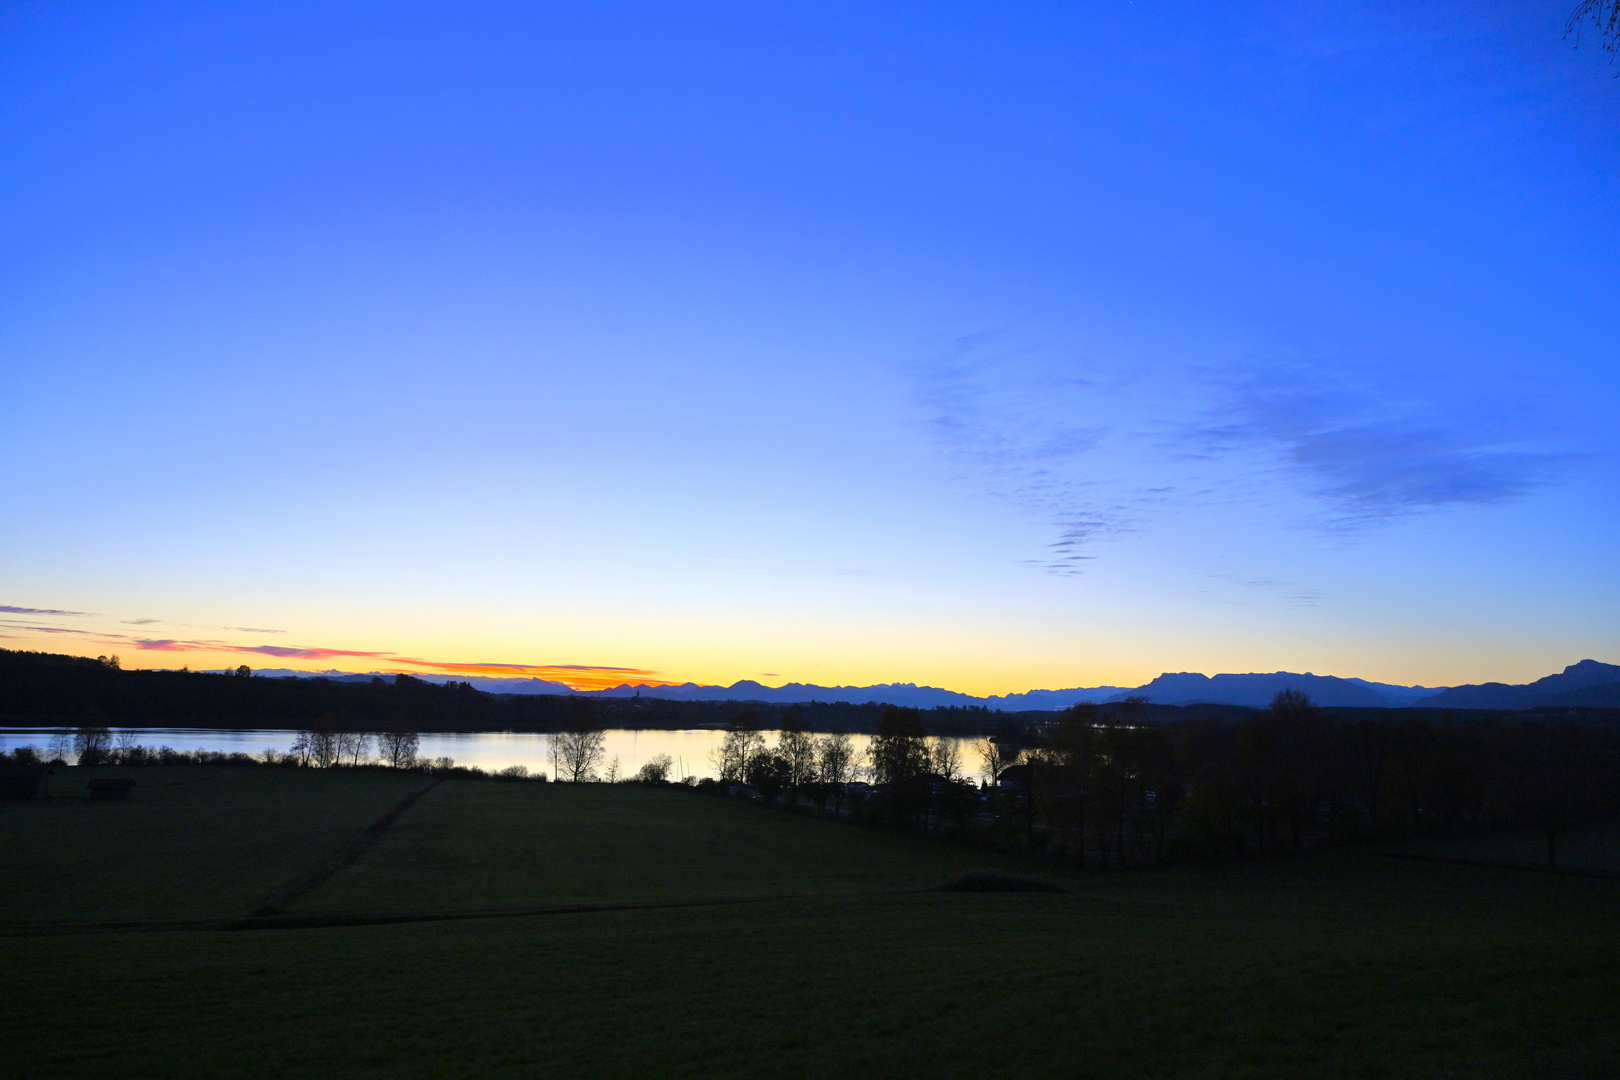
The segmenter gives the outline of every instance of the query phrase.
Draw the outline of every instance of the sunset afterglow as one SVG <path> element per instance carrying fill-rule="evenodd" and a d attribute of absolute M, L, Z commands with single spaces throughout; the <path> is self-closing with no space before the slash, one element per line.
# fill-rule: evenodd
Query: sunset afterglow
<path fill-rule="evenodd" d="M 1598 56 L 1542 31 L 1552 10 L 1310 9 L 1282 18 L 1264 6 L 1176 13 L 1149 5 L 1013 10 L 952 8 L 849 23 L 825 10 L 643 20 L 589 8 L 403 9 L 383 26 L 348 9 L 303 16 L 181 6 L 33 7 L 3 28 L 0 190 L 17 214 L 0 245 L 0 379 L 10 526 L 0 538 L 1 643 L 12 649 L 120 654 L 131 665 L 530 674 L 580 687 L 625 682 L 927 683 L 978 694 L 1144 681 L 1164 671 L 1313 671 L 1423 685 L 1536 678 L 1580 658 L 1620 656 L 1615 345 L 1606 284 L 1616 278 L 1614 84 Z"/>

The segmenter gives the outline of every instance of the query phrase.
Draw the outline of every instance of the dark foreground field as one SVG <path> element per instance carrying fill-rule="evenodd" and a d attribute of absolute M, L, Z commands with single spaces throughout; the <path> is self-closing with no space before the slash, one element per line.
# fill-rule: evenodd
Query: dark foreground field
<path fill-rule="evenodd" d="M 983 854 L 706 797 L 640 788 L 447 781 L 427 791 L 382 830 L 366 830 L 428 782 L 419 775 L 193 767 L 129 771 L 141 782 L 131 803 L 92 804 L 81 798 L 88 770 L 65 770 L 49 803 L 0 805 L 0 934 L 7 1071 L 34 1076 L 454 1077 L 523 1076 L 1603 1077 L 1620 1075 L 1620 882 L 1337 852 L 1241 866 L 1063 878 L 1069 893 L 926 892 L 964 870 L 991 864 Z"/>

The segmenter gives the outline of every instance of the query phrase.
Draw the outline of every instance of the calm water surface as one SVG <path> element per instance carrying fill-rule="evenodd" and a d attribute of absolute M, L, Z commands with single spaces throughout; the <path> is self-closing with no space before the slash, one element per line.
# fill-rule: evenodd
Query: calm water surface
<path fill-rule="evenodd" d="M 632 775 L 653 756 L 666 753 L 676 762 L 671 779 L 716 775 L 709 755 L 721 745 L 725 731 L 709 729 L 667 730 L 606 730 L 606 747 L 600 773 L 616 758 L 622 776 Z M 426 758 L 450 757 L 458 764 L 492 771 L 520 764 L 532 771 L 554 775 L 547 735 L 533 733 L 487 732 L 483 733 L 425 733 L 420 736 L 419 755 Z M 260 755 L 266 750 L 288 752 L 298 732 L 293 729 L 255 729 L 245 730 L 154 728 L 113 728 L 114 734 L 130 731 L 141 745 L 187 751 L 204 750 Z M 45 752 L 64 731 L 59 728 L 0 728 L 0 749 L 31 745 Z M 981 768 L 971 740 L 953 740 L 957 744 L 962 774 L 977 778 Z M 851 736 L 858 758 L 863 761 L 870 737 L 858 734 Z M 775 747 L 779 732 L 765 730 L 767 745 Z"/>

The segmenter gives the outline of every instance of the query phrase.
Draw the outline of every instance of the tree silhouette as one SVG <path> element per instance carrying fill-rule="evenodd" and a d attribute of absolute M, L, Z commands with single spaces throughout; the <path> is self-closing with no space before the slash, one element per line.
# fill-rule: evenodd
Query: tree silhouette
<path fill-rule="evenodd" d="M 805 719 L 802 707 L 796 704 L 789 707 L 784 713 L 778 741 L 777 754 L 783 759 L 787 769 L 786 786 L 796 790 L 810 784 L 815 777 L 817 750 L 815 741 Z"/>
<path fill-rule="evenodd" d="M 1599 47 L 1611 54 L 1611 61 L 1620 48 L 1620 0 L 1581 0 L 1569 16 L 1565 28 L 1565 37 L 1574 36 L 1576 49 L 1580 45 L 1582 35 L 1589 25 L 1596 30 L 1599 36 Z"/>
<path fill-rule="evenodd" d="M 991 787 L 999 787 L 1001 773 L 1008 767 L 1018 762 L 1022 750 L 1015 745 L 1006 745 L 994 736 L 988 736 L 974 745 Z"/>
<path fill-rule="evenodd" d="M 853 742 L 849 735 L 842 733 L 829 733 L 816 741 L 818 777 L 823 791 L 831 791 L 835 802 L 835 814 L 840 814 L 845 785 L 854 779 L 856 762 Z"/>
<path fill-rule="evenodd" d="M 605 746 L 605 735 L 602 730 L 587 723 L 578 723 L 566 731 L 552 735 L 553 750 L 558 764 L 559 780 L 564 772 L 571 782 L 578 783 L 588 778 L 603 755 Z"/>
<path fill-rule="evenodd" d="M 106 717 L 97 710 L 87 710 L 83 723 L 73 734 L 73 745 L 78 765 L 95 765 L 104 760 L 112 748 L 113 739 L 111 731 L 105 726 Z"/>
<path fill-rule="evenodd" d="M 710 752 L 710 759 L 722 783 L 744 782 L 746 778 L 750 764 L 754 758 L 765 751 L 765 741 L 757 726 L 755 711 L 750 709 L 736 716 L 724 736 L 721 746 Z"/>
<path fill-rule="evenodd" d="M 869 746 L 868 751 L 874 782 L 880 785 L 900 785 L 927 771 L 930 761 L 926 732 L 918 709 L 887 706 Z"/>
<path fill-rule="evenodd" d="M 1054 798 L 1049 816 L 1054 816 L 1064 833 L 1076 841 L 1075 851 L 1077 862 L 1083 867 L 1086 861 L 1085 850 L 1088 799 L 1091 795 L 1098 748 L 1096 727 L 1099 711 L 1095 703 L 1083 702 L 1072 706 L 1061 714 L 1052 734 L 1051 749 L 1057 759 L 1055 768 L 1048 768 L 1043 777 L 1053 789 Z M 1034 793 L 1032 789 L 1028 796 L 1033 803 Z"/>
<path fill-rule="evenodd" d="M 640 783 L 652 786 L 658 786 L 667 782 L 669 775 L 675 764 L 674 759 L 668 754 L 657 754 L 647 760 L 637 774 L 637 779 Z"/>
<path fill-rule="evenodd" d="M 413 732 L 392 731 L 377 733 L 377 739 L 379 755 L 388 765 L 397 768 L 407 768 L 415 763 L 419 747 L 419 736 Z"/>

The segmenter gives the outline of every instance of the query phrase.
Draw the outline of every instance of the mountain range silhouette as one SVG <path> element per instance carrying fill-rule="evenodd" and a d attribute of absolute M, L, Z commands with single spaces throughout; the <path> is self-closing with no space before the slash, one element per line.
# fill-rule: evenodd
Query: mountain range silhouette
<path fill-rule="evenodd" d="M 1453 687 L 1402 686 L 1353 678 L 1289 672 L 1231 674 L 1165 673 L 1139 687 L 1102 686 L 1049 690 L 979 697 L 935 687 L 901 683 L 860 686 L 827 686 L 793 683 L 774 688 L 750 679 L 723 686 L 689 683 L 670 686 L 623 685 L 605 690 L 576 691 L 559 682 L 536 679 L 418 675 L 433 682 L 464 681 L 486 692 L 653 698 L 672 700 L 737 700 L 785 704 L 811 701 L 890 704 L 915 707 L 984 707 L 1009 711 L 1057 710 L 1082 701 L 1103 703 L 1141 695 L 1157 705 L 1221 704 L 1264 707 L 1283 689 L 1299 689 L 1321 706 L 1516 709 L 1548 707 L 1620 707 L 1620 666 L 1586 659 L 1535 682 L 1515 685 L 1495 682 Z M 347 681 L 392 677 L 382 673 L 310 672 L 271 668 L 257 673 L 266 676 L 316 676 Z"/>

